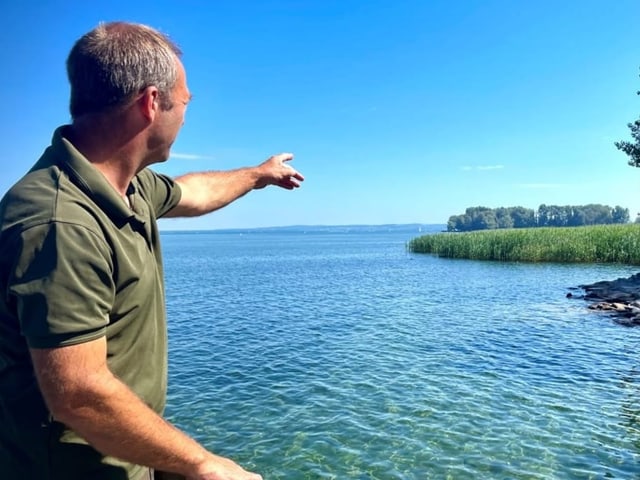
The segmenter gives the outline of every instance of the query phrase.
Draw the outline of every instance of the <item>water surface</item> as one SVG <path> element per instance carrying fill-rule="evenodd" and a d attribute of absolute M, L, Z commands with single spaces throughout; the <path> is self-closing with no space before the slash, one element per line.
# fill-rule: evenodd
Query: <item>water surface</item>
<path fill-rule="evenodd" d="M 587 310 L 584 301 L 564 298 L 571 286 L 635 274 L 633 267 L 602 265 L 547 265 L 449 260 L 406 252 L 405 243 L 419 233 L 403 231 L 293 231 L 163 233 L 170 332 L 170 386 L 167 417 L 218 454 L 228 456 L 269 479 L 571 479 L 634 478 L 640 476 L 640 329 L 618 326 L 607 317 Z"/>

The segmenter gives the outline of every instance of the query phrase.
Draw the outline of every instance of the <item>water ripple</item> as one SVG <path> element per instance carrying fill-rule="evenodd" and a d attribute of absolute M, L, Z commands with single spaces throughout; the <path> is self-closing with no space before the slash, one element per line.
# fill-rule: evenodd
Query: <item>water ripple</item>
<path fill-rule="evenodd" d="M 403 239 L 392 235 L 266 235 L 249 238 L 217 234 L 164 236 L 170 328 L 170 387 L 167 417 L 212 449 L 262 473 L 267 479 L 513 479 L 632 478 L 640 475 L 640 369 L 637 352 L 640 329 L 625 329 L 587 311 L 583 304 L 563 298 L 566 287 L 626 275 L 624 267 L 592 266 L 530 265 L 452 261 L 406 254 Z"/>

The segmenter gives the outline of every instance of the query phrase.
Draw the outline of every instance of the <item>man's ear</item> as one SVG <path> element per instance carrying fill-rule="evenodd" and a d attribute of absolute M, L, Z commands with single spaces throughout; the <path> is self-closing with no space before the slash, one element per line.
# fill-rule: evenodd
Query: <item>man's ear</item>
<path fill-rule="evenodd" d="M 154 86 L 149 86 L 144 89 L 137 103 L 144 118 L 152 122 L 160 109 L 159 90 Z"/>

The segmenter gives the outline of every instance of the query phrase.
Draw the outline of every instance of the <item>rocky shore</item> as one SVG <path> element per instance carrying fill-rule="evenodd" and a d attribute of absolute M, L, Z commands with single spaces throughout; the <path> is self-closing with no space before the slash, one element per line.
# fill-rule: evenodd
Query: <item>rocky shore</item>
<path fill-rule="evenodd" d="M 567 294 L 567 298 L 581 298 L 589 302 L 589 309 L 601 311 L 611 314 L 615 322 L 627 326 L 640 326 L 640 272 L 627 278 L 621 278 L 610 281 L 602 281 L 591 284 L 578 286 L 570 290 L 584 290 L 584 295 L 576 294 L 571 292 Z"/>

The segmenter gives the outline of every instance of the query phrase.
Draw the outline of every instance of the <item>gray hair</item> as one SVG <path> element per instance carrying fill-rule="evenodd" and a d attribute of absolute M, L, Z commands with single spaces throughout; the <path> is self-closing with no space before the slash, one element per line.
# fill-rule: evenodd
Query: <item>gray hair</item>
<path fill-rule="evenodd" d="M 177 81 L 178 69 L 176 60 L 181 54 L 180 48 L 165 35 L 145 25 L 123 22 L 102 23 L 79 39 L 72 48 L 67 59 L 67 72 L 71 88 L 70 103 L 70 112 L 73 119 L 86 114 L 105 112 L 125 104 L 147 87 L 154 86 L 159 90 L 160 107 L 164 110 L 172 108 L 170 93 Z"/>

